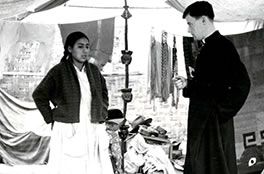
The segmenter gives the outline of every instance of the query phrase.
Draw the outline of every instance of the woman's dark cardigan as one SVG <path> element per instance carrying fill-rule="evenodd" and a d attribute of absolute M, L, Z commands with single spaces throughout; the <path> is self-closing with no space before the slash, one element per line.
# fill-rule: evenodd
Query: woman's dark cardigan
<path fill-rule="evenodd" d="M 81 96 L 80 87 L 76 71 L 71 61 L 72 60 L 67 59 L 54 66 L 47 74 L 34 91 L 32 96 L 37 107 L 43 116 L 46 123 L 51 123 L 55 121 L 67 123 L 75 123 L 80 121 L 79 112 L 80 114 L 80 102 Z M 104 122 L 107 115 L 108 101 L 108 93 L 105 80 L 97 67 L 91 63 L 85 62 L 85 68 L 90 85 L 92 101 L 91 102 L 91 122 L 95 123 L 99 123 Z M 54 108 L 51 108 L 50 101 L 54 106 Z"/>

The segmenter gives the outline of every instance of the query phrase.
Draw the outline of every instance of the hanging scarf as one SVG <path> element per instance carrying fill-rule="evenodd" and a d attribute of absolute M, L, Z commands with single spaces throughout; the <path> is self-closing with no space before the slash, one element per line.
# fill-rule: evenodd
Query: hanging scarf
<path fill-rule="evenodd" d="M 163 31 L 162 33 L 162 37 L 161 42 L 162 40 L 161 49 L 161 95 L 162 101 L 167 101 L 167 99 L 169 96 L 168 80 L 168 76 L 169 70 L 168 72 L 169 64 L 169 53 L 167 41 L 167 32 Z"/>
<path fill-rule="evenodd" d="M 178 74 L 178 64 L 177 55 L 176 42 L 176 38 L 174 35 L 173 40 L 172 57 L 173 60 L 172 65 L 172 78 L 176 77 Z M 173 83 L 171 83 L 171 87 L 172 99 L 172 106 L 175 106 L 176 110 L 178 107 L 179 96 L 178 93 L 179 95 L 179 91 L 176 87 L 176 90 Z"/>

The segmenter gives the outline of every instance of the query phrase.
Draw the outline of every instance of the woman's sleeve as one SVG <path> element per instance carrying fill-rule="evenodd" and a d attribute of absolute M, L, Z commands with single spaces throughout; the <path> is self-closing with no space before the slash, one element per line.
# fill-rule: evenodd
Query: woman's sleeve
<path fill-rule="evenodd" d="M 50 106 L 50 104 L 51 98 L 54 93 L 55 85 L 54 80 L 51 74 L 53 73 L 49 72 L 48 73 L 43 79 L 33 92 L 32 96 L 34 101 L 36 105 L 43 117 L 46 123 L 52 123 L 53 121 L 52 114 L 52 110 Z"/>
<path fill-rule="evenodd" d="M 109 101 L 108 94 L 108 90 L 106 85 L 106 81 L 104 77 L 103 77 L 101 73 L 101 79 L 102 83 L 101 81 L 102 86 L 102 90 L 103 104 L 103 112 L 102 112 L 105 118 L 107 117 L 108 111 Z"/>

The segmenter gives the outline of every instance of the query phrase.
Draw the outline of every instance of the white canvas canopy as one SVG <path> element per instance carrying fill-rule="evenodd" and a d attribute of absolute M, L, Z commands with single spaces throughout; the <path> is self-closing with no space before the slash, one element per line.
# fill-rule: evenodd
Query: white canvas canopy
<path fill-rule="evenodd" d="M 23 0 L 19 1 L 11 0 L 2 0 L 0 3 L 0 19 L 19 19 L 26 22 L 43 23 L 71 23 L 94 20 L 116 16 L 120 16 L 123 12 L 124 0 L 42 0 Z M 167 30 L 180 35 L 187 35 L 185 21 L 181 18 L 184 8 L 196 0 L 127 0 L 129 10 L 132 14 L 131 23 L 134 21 L 143 25 L 149 24 L 166 28 Z M 223 0 L 219 1 L 215 0 L 207 0 L 213 5 L 217 22 L 216 25 L 223 34 L 231 34 L 242 33 L 262 28 L 263 27 L 264 7 L 264 2 L 261 0 L 246 0 L 242 1 L 238 0 Z"/>
<path fill-rule="evenodd" d="M 19 19 L 19 20 L 27 16 L 32 13 L 53 8 L 64 3 L 69 0 L 18 0 L 20 1 L 14 0 L 1 0 L 0 5 L 0 19 L 16 20 Z"/>
<path fill-rule="evenodd" d="M 21 1 L 13 0 L 1 0 L 0 5 L 1 12 L 0 13 L 0 17 L 1 19 L 10 17 L 28 12 L 35 12 L 52 8 L 61 4 L 65 3 L 77 6 L 104 7 L 111 7 L 109 8 L 118 7 L 123 7 L 125 1 L 121 0 L 107 0 L 109 1 L 101 0 L 19 0 Z M 261 0 L 219 0 L 208 0 L 213 6 L 215 10 L 216 16 L 216 21 L 234 21 L 257 20 L 263 20 L 264 12 L 263 10 L 264 6 L 264 2 Z M 178 11 L 183 12 L 184 8 L 196 0 L 128 0 L 128 5 L 132 7 L 143 7 L 147 8 L 154 7 L 161 7 L 159 8 L 167 7 L 165 3 L 166 3 L 178 10 Z"/>
<path fill-rule="evenodd" d="M 264 14 L 264 4 L 263 0 L 242 0 L 244 1 L 238 0 L 206 0 L 211 3 L 214 9 L 216 16 L 215 20 L 224 22 L 229 21 L 245 21 L 254 20 L 259 21 L 263 20 Z M 194 0 L 167 0 L 168 3 L 176 9 L 180 11 L 181 12 L 183 12 L 186 7 L 190 4 L 196 1 Z"/>

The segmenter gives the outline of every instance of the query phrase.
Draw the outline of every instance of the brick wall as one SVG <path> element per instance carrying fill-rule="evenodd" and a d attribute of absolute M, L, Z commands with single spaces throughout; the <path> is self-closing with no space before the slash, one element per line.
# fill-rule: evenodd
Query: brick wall
<path fill-rule="evenodd" d="M 153 118 L 151 125 L 156 126 L 160 126 L 167 130 L 168 134 L 172 141 L 180 141 L 186 138 L 186 126 L 187 112 L 188 100 L 184 98 L 180 95 L 178 107 L 177 109 L 171 105 L 172 101 L 170 96 L 167 102 L 161 102 L 159 98 L 154 100 L 150 100 L 150 96 L 148 92 L 147 81 L 147 74 L 135 74 L 130 76 L 129 87 L 132 88 L 133 99 L 127 106 L 127 117 L 128 121 L 133 121 L 137 115 L 142 115 L 148 118 Z M 120 89 L 124 88 L 125 80 L 124 76 L 110 76 L 106 78 L 109 92 L 110 104 L 110 108 L 118 108 L 123 110 L 123 101 L 121 95 Z"/>

